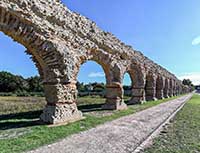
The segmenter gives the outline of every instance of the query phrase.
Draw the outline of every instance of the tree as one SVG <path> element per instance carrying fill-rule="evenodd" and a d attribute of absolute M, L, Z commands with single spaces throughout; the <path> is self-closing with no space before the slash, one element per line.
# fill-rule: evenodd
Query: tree
<path fill-rule="evenodd" d="M 185 85 L 190 86 L 195 86 L 191 83 L 193 82 L 189 79 L 184 79 L 182 83 Z"/>
<path fill-rule="evenodd" d="M 21 76 L 17 75 L 15 76 L 15 80 L 17 87 L 16 88 L 16 92 L 27 91 L 29 89 L 29 85 L 28 82 Z"/>
<path fill-rule="evenodd" d="M 83 91 L 85 91 L 85 87 L 83 83 L 77 82 L 76 84 L 78 92 L 79 91 L 85 92 Z"/>
<path fill-rule="evenodd" d="M 97 92 L 103 92 L 104 91 L 106 87 L 105 87 L 104 83 L 96 83 L 94 84 L 93 85 L 94 91 Z"/>
<path fill-rule="evenodd" d="M 14 75 L 8 72 L 3 71 L 1 72 L 0 73 L 0 92 L 14 92 L 23 91 L 27 90 L 29 86 L 25 79 L 24 78 L 20 76 Z"/>
<path fill-rule="evenodd" d="M 43 87 L 41 78 L 38 76 L 36 76 L 25 79 L 22 76 L 18 75 L 14 75 L 8 72 L 3 71 L 1 72 L 0 73 L 0 92 L 11 92 L 15 93 L 26 92 L 43 92 Z"/>
<path fill-rule="evenodd" d="M 44 91 L 43 88 L 42 81 L 40 77 L 38 76 L 33 76 L 35 77 L 31 77 L 26 79 L 29 85 L 28 91 L 31 92 L 43 92 Z"/>
<path fill-rule="evenodd" d="M 193 85 L 191 80 L 189 79 L 184 79 L 182 83 L 185 85 L 186 85 L 190 88 L 190 92 L 191 91 L 195 90 L 195 86 Z"/>

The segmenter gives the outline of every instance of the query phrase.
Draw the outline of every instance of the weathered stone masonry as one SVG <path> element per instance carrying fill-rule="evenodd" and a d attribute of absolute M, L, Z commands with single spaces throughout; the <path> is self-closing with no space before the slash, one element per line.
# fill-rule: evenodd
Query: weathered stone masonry
<path fill-rule="evenodd" d="M 132 97 L 129 103 L 133 104 L 140 103 L 150 100 L 162 99 L 179 94 L 188 92 L 188 88 L 182 85 L 182 83 L 172 74 L 146 57 L 140 52 L 135 50 L 131 47 L 126 45 L 110 33 L 103 31 L 96 26 L 96 24 L 85 17 L 71 11 L 58 0 L 0 0 L 0 30 L 27 48 L 27 53 L 31 55 L 43 80 L 47 104 L 41 117 L 44 122 L 55 124 L 53 123 L 67 122 L 81 119 L 82 114 L 77 108 L 76 104 L 77 94 L 76 84 L 77 80 L 77 75 L 82 64 L 89 60 L 95 61 L 102 66 L 106 75 L 107 91 L 107 98 L 106 103 L 102 108 L 109 109 L 126 109 L 126 105 L 123 100 L 123 93 L 122 82 L 125 72 L 129 73 L 133 82 L 132 87 Z"/>

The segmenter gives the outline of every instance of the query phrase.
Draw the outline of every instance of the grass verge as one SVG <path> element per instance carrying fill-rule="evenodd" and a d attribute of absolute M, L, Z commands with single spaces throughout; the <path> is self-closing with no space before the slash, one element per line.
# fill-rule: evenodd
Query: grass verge
<path fill-rule="evenodd" d="M 40 112 L 31 112 L 27 114 L 25 113 L 14 116 L 10 118 L 5 118 L 0 120 L 0 135 L 6 135 L 9 130 L 14 130 L 14 133 L 19 133 L 15 131 L 17 128 L 17 130 L 22 129 L 22 131 L 28 131 L 27 133 L 22 135 L 23 136 L 18 135 L 18 136 L 11 138 L 3 139 L 2 140 L 0 136 L 0 152 L 3 153 L 11 153 L 15 152 L 16 153 L 25 151 L 33 149 L 39 147 L 43 145 L 52 143 L 58 140 L 68 136 L 72 134 L 79 133 L 79 132 L 87 130 L 96 126 L 100 124 L 102 124 L 108 121 L 111 121 L 120 117 L 132 114 L 139 111 L 146 109 L 164 102 L 177 98 L 178 97 L 174 97 L 172 98 L 156 101 L 148 102 L 142 105 L 137 105 L 129 106 L 128 110 L 120 111 L 113 111 L 112 115 L 100 117 L 86 114 L 86 119 L 67 125 L 56 127 L 52 127 L 50 128 L 45 125 L 42 125 L 38 124 L 38 119 Z"/>
<path fill-rule="evenodd" d="M 162 131 L 159 137 L 154 140 L 153 145 L 148 148 L 143 152 L 146 153 L 200 153 L 200 95 L 194 95 L 191 100 L 187 103 L 186 104 L 180 112 L 178 112 L 174 119 L 170 122 L 173 122 L 166 128 Z"/>

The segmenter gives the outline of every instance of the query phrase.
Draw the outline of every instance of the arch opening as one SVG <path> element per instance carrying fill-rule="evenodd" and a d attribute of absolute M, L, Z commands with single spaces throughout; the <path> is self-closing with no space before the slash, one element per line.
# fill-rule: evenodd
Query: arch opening
<path fill-rule="evenodd" d="M 131 101 L 132 94 L 133 80 L 132 80 L 130 75 L 127 71 L 124 75 L 123 80 L 123 87 L 124 93 L 123 98 L 126 103 L 129 103 L 130 99 Z"/>
<path fill-rule="evenodd" d="M 128 104 L 141 104 L 145 102 L 146 101 L 145 96 L 145 88 L 146 78 L 146 74 L 144 68 L 141 66 L 133 64 L 134 65 L 131 65 L 127 71 L 128 75 L 129 74 L 131 82 L 130 84 L 131 86 L 131 95 L 130 93 L 131 98 L 128 102 Z"/>
<path fill-rule="evenodd" d="M 10 113 L 14 114 L 24 112 L 30 112 L 40 110 L 44 108 L 46 104 L 46 101 L 44 97 L 44 92 L 43 87 L 42 80 L 38 71 L 40 69 L 34 58 L 31 54 L 26 53 L 26 47 L 20 43 L 13 40 L 13 38 L 0 31 L 0 42 L 1 40 L 0 47 L 1 48 L 0 57 L 0 101 L 5 99 L 9 100 L 10 105 L 6 105 L 6 109 L 1 113 L 6 114 L 10 114 Z M 1 104 L 4 105 L 3 101 Z M 0 107 L 3 108 L 5 107 Z"/>
<path fill-rule="evenodd" d="M 26 49 L 24 46 L 17 42 L 13 41 L 13 39 L 2 32 L 0 30 L 0 41 L 1 39 L 0 47 L 2 51 L 0 53 L 0 62 L 1 60 L 0 67 L 0 71 L 5 70 L 3 71 L 8 71 L 15 74 L 19 74 L 19 73 L 25 77 L 27 77 L 35 75 L 39 75 L 37 69 L 37 68 L 34 63 L 30 59 L 31 57 L 32 56 L 26 53 L 25 54 Z"/>
<path fill-rule="evenodd" d="M 78 94 L 77 95 L 77 104 L 80 110 L 84 112 L 94 110 L 101 109 L 106 100 L 106 82 L 107 82 L 105 70 L 103 68 L 98 62 L 91 60 L 89 60 L 80 65 L 76 79 L 76 85 Z"/>

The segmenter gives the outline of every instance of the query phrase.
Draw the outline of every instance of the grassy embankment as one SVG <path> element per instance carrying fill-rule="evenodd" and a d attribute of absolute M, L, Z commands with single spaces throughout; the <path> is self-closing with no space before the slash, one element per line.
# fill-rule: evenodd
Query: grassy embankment
<path fill-rule="evenodd" d="M 33 149 L 46 144 L 52 143 L 56 141 L 72 134 L 77 133 L 81 131 L 87 130 L 98 125 L 118 118 L 127 115 L 143 110 L 167 101 L 175 98 L 176 97 L 163 100 L 148 102 L 142 105 L 135 105 L 129 106 L 128 110 L 120 111 L 111 111 L 101 110 L 101 104 L 106 100 L 101 98 L 95 97 L 96 98 L 87 97 L 79 98 L 79 109 L 83 111 L 86 110 L 87 113 L 83 113 L 86 119 L 67 125 L 56 127 L 52 127 L 50 128 L 45 125 L 41 125 L 39 121 L 38 121 L 41 111 L 37 111 L 44 107 L 45 103 L 44 98 L 29 98 L 9 97 L 0 97 L 0 114 L 16 113 L 20 113 L 13 115 L 0 116 L 0 153 L 15 153 Z M 33 111 L 35 112 L 23 113 L 18 112 L 25 112 L 28 111 Z M 85 104 L 93 104 L 91 105 L 85 106 Z"/>
<path fill-rule="evenodd" d="M 172 122 L 169 126 L 162 131 L 159 137 L 155 139 L 153 145 L 146 149 L 144 153 L 200 153 L 200 95 L 194 95 L 192 98 L 176 116 L 171 122 Z"/>

